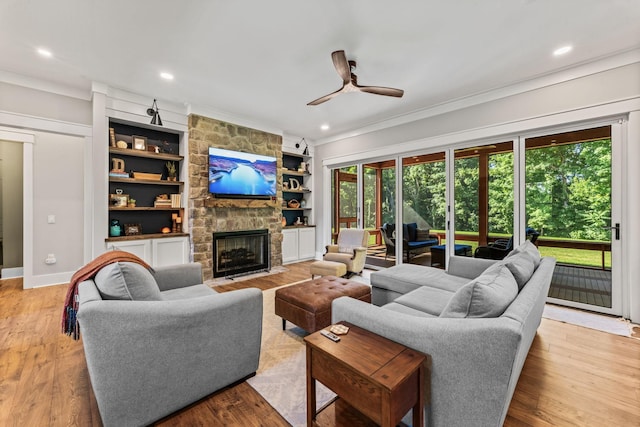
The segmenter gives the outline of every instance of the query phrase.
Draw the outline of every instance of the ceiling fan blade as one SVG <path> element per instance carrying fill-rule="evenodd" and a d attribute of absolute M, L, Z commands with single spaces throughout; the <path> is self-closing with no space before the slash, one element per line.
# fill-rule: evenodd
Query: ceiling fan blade
<path fill-rule="evenodd" d="M 384 87 L 372 86 L 356 86 L 362 92 L 395 97 L 403 97 L 404 91 L 400 89 Z"/>
<path fill-rule="evenodd" d="M 344 50 L 340 50 L 332 52 L 332 60 L 337 71 L 340 76 L 343 80 L 343 84 L 348 84 L 351 80 L 351 69 L 347 60 Z"/>
<path fill-rule="evenodd" d="M 317 105 L 325 102 L 331 99 L 343 91 L 344 87 L 339 90 L 319 98 L 315 100 L 310 102 L 307 104 L 308 106 Z"/>

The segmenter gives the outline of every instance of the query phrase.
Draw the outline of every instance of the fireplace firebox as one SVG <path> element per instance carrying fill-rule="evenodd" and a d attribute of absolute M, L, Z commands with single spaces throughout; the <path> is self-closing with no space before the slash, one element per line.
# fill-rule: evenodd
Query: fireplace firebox
<path fill-rule="evenodd" d="M 270 254 L 270 235 L 267 229 L 260 230 L 250 230 L 230 232 L 213 232 L 213 277 L 232 277 L 252 273 L 270 270 L 271 257 Z"/>

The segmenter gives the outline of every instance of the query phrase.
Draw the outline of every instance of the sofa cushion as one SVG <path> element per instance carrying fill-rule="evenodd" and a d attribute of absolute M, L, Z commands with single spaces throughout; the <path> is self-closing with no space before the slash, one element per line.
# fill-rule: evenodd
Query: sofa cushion
<path fill-rule="evenodd" d="M 484 273 L 461 288 L 455 293 L 440 315 L 440 317 L 459 318 L 490 317 L 499 317 L 518 295 L 518 286 L 512 274 L 506 266 L 501 264 L 496 264 L 487 269 Z"/>
<path fill-rule="evenodd" d="M 400 304 L 399 304 L 394 301 L 383 306 L 382 307 L 387 310 L 394 311 L 394 312 L 407 314 L 412 316 L 430 318 L 438 317 L 437 316 Z"/>
<path fill-rule="evenodd" d="M 513 250 L 505 259 L 509 257 L 515 256 L 521 253 L 524 253 L 531 257 L 535 267 L 536 268 L 540 265 L 541 255 L 539 251 L 536 246 L 527 240 L 522 244 Z"/>
<path fill-rule="evenodd" d="M 423 286 L 396 299 L 394 303 L 400 304 L 416 310 L 430 314 L 434 316 L 438 316 L 454 295 L 454 292 L 427 286 Z"/>
<path fill-rule="evenodd" d="M 201 297 L 205 296 L 209 296 L 217 293 L 215 290 L 206 285 L 202 284 L 195 285 L 172 289 L 160 292 L 164 300 L 177 300 Z"/>
<path fill-rule="evenodd" d="M 116 262 L 103 267 L 95 276 L 94 281 L 103 299 L 112 300 L 145 300 L 150 301 L 163 299 L 155 279 L 149 270 L 139 264 L 130 262 Z"/>
<path fill-rule="evenodd" d="M 406 294 L 422 286 L 429 286 L 454 292 L 469 281 L 467 279 L 451 275 L 440 269 L 411 264 L 402 264 L 371 273 L 371 282 L 372 286 L 383 289 L 394 291 L 402 294 Z"/>
<path fill-rule="evenodd" d="M 533 258 L 529 253 L 521 252 L 513 256 L 506 257 L 502 262 L 511 272 L 518 286 L 518 290 L 521 290 L 531 277 L 535 270 L 535 266 Z"/>

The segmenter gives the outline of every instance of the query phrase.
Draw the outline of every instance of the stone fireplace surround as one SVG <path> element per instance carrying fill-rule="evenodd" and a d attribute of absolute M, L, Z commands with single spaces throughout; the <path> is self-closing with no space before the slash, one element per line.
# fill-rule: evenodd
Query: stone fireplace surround
<path fill-rule="evenodd" d="M 269 229 L 270 237 L 271 267 L 280 266 L 282 262 L 281 245 L 282 241 L 281 224 L 282 211 L 278 201 L 282 196 L 282 177 L 279 172 L 277 179 L 277 200 L 217 199 L 208 192 L 208 147 L 214 147 L 276 157 L 279 171 L 282 166 L 282 137 L 280 136 L 197 115 L 190 114 L 188 124 L 188 178 L 189 186 L 188 209 L 188 231 L 191 235 L 193 260 L 202 264 L 205 282 L 213 278 L 213 233 L 261 229 Z"/>

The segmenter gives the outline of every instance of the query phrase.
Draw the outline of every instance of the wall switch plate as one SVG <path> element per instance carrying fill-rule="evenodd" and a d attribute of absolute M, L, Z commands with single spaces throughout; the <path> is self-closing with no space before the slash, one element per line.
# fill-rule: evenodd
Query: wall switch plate
<path fill-rule="evenodd" d="M 47 219 L 47 223 L 50 224 L 54 224 L 56 220 L 55 215 L 48 215 Z"/>

